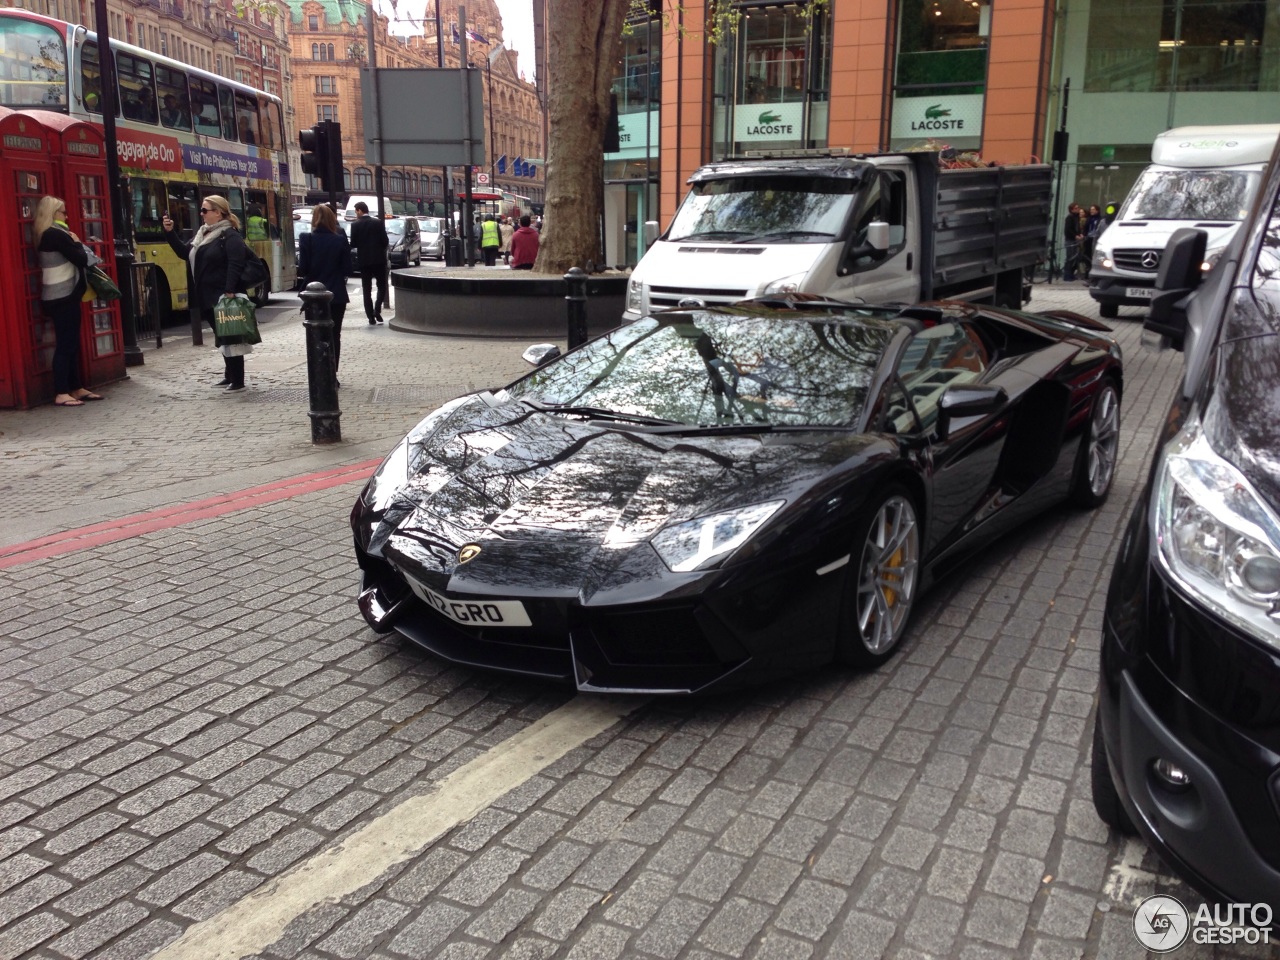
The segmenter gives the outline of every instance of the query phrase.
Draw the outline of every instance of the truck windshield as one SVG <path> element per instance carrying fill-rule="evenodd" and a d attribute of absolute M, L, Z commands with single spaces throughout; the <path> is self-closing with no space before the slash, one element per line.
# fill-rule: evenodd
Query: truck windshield
<path fill-rule="evenodd" d="M 860 183 L 850 179 L 826 179 L 778 176 L 774 177 L 736 177 L 696 183 L 677 212 L 668 235 L 670 241 L 706 240 L 711 241 L 790 243 L 828 243 L 840 236 L 847 223 Z"/>
<path fill-rule="evenodd" d="M 37 107 L 65 110 L 67 106 L 67 60 L 65 39 L 53 26 L 12 18 L 2 18 L 0 22 L 0 105 L 19 109 Z"/>
<path fill-rule="evenodd" d="M 1259 172 L 1239 170 L 1174 170 L 1149 168 L 1142 174 L 1130 193 L 1119 219 L 1197 220 L 1240 221 L 1245 217 L 1260 180 Z"/>

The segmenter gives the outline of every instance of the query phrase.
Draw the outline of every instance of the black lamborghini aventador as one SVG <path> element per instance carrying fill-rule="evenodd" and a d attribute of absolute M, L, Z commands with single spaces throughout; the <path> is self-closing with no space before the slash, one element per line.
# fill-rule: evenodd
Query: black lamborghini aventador
<path fill-rule="evenodd" d="M 450 661 L 570 682 L 585 690 L 681 693 L 760 680 L 831 661 L 874 666 L 888 658 L 904 637 L 913 603 L 928 583 L 990 538 L 1063 498 L 1096 507 L 1110 490 L 1117 451 L 1122 374 L 1119 348 L 1099 323 L 1070 313 L 1036 315 L 961 303 L 879 307 L 794 298 L 666 312 L 617 329 L 543 365 L 505 388 L 459 397 L 423 419 L 377 469 L 356 502 L 351 519 L 362 580 L 358 606 L 375 631 L 394 630 Z"/>

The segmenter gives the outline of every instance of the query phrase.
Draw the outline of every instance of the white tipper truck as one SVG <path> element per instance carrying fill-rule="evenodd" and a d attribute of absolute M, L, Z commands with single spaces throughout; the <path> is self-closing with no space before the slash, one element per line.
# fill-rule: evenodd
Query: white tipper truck
<path fill-rule="evenodd" d="M 628 323 L 652 311 L 683 305 L 717 305 L 774 294 L 808 293 L 836 299 L 910 303 L 934 299 L 978 300 L 1018 308 L 1030 297 L 1029 269 L 1046 255 L 1052 174 L 1047 164 L 946 169 L 935 152 L 752 158 L 710 163 L 689 178 L 690 190 L 665 233 L 653 243 L 630 275 L 623 322 Z"/>
<path fill-rule="evenodd" d="M 1090 267 L 1089 290 L 1103 318 L 1116 318 L 1120 305 L 1147 307 L 1155 292 L 1155 284 L 1165 246 L 1175 231 L 1183 227 L 1204 230 L 1208 235 L 1205 263 L 1209 268 L 1237 231 L 1247 213 L 1280 132 L 1280 124 L 1192 126 L 1171 129 L 1158 135 L 1152 145 L 1152 163 L 1142 172 L 1113 220 L 1097 238 Z"/>

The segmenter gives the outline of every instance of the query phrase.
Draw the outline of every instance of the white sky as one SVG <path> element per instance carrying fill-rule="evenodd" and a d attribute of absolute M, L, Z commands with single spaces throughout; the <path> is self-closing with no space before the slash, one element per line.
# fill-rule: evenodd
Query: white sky
<path fill-rule="evenodd" d="M 493 43 L 504 40 L 508 49 L 514 49 L 519 55 L 519 70 L 523 71 L 527 79 L 533 81 L 535 73 L 535 48 L 533 31 L 532 0 L 495 0 L 502 18 L 505 36 L 501 38 L 486 37 Z M 434 17 L 429 25 L 420 23 L 426 9 L 425 0 L 398 0 L 397 5 L 400 18 L 417 18 L 398 29 L 393 27 L 392 32 L 396 34 L 422 32 L 434 37 Z M 466 0 L 440 0 L 443 27 L 447 44 L 449 25 L 456 17 L 457 7 Z M 391 8 L 388 0 L 376 0 L 378 12 L 391 16 Z"/>

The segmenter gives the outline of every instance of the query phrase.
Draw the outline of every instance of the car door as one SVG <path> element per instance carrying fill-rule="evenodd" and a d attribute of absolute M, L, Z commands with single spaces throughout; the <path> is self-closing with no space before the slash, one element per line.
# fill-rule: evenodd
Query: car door
<path fill-rule="evenodd" d="M 959 419 L 949 423 L 945 437 L 940 430 L 940 400 L 949 387 L 987 383 L 992 372 L 991 351 L 976 328 L 966 321 L 949 319 L 923 328 L 910 339 L 897 362 L 897 380 L 905 395 L 909 410 L 898 416 L 898 432 L 919 432 L 926 440 L 925 454 L 931 477 L 931 494 L 927 508 L 930 521 L 925 546 L 926 556 L 950 548 L 998 507 L 999 493 L 995 479 L 1008 430 L 1009 409 L 1003 406 L 990 414 Z"/>

